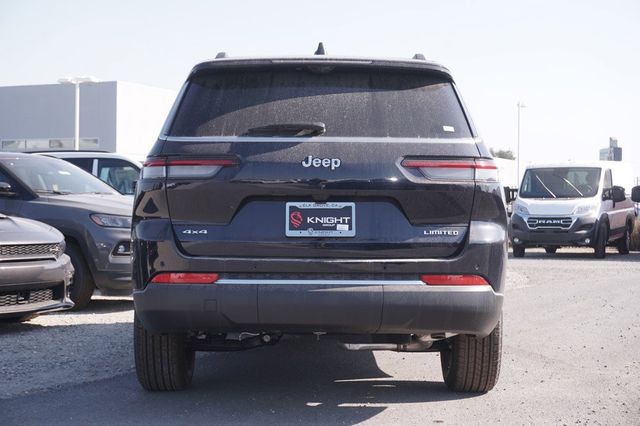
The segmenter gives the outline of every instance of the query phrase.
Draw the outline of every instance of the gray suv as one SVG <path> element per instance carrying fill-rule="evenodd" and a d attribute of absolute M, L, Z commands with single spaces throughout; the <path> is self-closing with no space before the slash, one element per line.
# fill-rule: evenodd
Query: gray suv
<path fill-rule="evenodd" d="M 64 254 L 65 242 L 62 234 L 50 226 L 39 222 L 21 218 L 13 218 L 0 213 L 0 319 L 15 322 L 25 321 L 40 313 L 70 309 L 74 305 L 68 297 L 68 288 L 72 280 L 73 270 L 69 257 Z"/>
<path fill-rule="evenodd" d="M 78 310 L 88 304 L 96 287 L 104 294 L 129 294 L 131 290 L 130 234 L 132 198 L 122 195 L 100 180 L 66 161 L 32 154 L 0 153 L 0 213 L 38 220 L 53 226 L 64 234 L 66 241 L 66 252 L 69 256 L 75 269 L 75 278 L 69 294 Z"/>

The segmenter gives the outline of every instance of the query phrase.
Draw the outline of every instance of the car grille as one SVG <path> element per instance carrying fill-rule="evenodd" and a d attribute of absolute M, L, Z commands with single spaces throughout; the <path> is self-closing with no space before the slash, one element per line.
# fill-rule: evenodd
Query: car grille
<path fill-rule="evenodd" d="M 569 229 L 573 223 L 573 219 L 569 217 L 531 217 L 527 219 L 527 224 L 530 229 L 547 228 L 565 229 Z"/>
<path fill-rule="evenodd" d="M 52 243 L 50 244 L 32 244 L 10 245 L 0 245 L 0 260 L 31 259 L 58 257 L 62 254 L 63 249 L 60 243 Z"/>
<path fill-rule="evenodd" d="M 29 290 L 22 291 L 6 292 L 0 293 L 0 307 L 39 303 L 54 300 L 54 289 L 50 288 L 45 289 Z"/>

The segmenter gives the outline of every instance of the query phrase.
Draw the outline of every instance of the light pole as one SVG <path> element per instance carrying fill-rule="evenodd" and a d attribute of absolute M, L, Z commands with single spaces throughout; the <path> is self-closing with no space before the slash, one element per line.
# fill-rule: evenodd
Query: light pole
<path fill-rule="evenodd" d="M 73 84 L 75 87 L 75 109 L 74 132 L 74 148 L 77 152 L 80 148 L 80 84 L 85 83 L 98 82 L 99 80 L 94 77 L 67 77 L 58 79 L 58 83 L 63 84 Z"/>
<path fill-rule="evenodd" d="M 517 107 L 517 162 L 517 176 L 516 176 L 519 186 L 520 178 L 520 123 L 521 109 L 526 107 L 526 105 L 519 101 L 518 100 Z"/>

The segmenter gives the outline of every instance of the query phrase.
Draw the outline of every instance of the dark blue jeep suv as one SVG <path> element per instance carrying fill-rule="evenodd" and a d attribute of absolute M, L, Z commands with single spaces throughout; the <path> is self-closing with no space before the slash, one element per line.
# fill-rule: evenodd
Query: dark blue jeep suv
<path fill-rule="evenodd" d="M 496 168 L 485 145 L 480 140 L 448 69 L 417 56 L 407 61 L 316 56 L 288 58 L 232 59 L 221 53 L 217 59 L 197 65 L 190 73 L 160 136 L 145 162 L 134 202 L 133 233 L 136 368 L 140 383 L 147 390 L 179 390 L 191 382 L 195 351 L 230 351 L 277 343 L 283 334 L 314 334 L 338 340 L 345 349 L 440 352 L 445 384 L 454 391 L 486 392 L 494 387 L 498 376 L 501 350 L 501 322 L 506 254 L 506 214 Z"/>

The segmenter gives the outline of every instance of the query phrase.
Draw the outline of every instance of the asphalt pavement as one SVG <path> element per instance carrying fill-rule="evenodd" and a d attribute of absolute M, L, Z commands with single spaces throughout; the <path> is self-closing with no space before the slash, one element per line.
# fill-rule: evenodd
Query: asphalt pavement
<path fill-rule="evenodd" d="M 529 251 L 524 259 L 510 259 L 504 314 L 504 339 L 502 368 L 497 388 L 486 394 L 466 394 L 449 392 L 443 385 L 437 353 L 349 352 L 339 348 L 333 340 L 308 337 L 287 337 L 275 346 L 234 353 L 199 353 L 193 384 L 189 390 L 175 393 L 147 393 L 138 385 L 133 368 L 132 337 L 132 304 L 130 299 L 97 298 L 87 312 L 44 315 L 23 324 L 0 325 L 0 425 L 64 424 L 361 424 L 640 424 L 640 252 L 624 256 L 611 251 L 605 260 L 594 260 L 591 251 L 563 249 L 551 256 L 541 250 Z"/>

